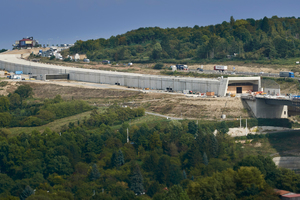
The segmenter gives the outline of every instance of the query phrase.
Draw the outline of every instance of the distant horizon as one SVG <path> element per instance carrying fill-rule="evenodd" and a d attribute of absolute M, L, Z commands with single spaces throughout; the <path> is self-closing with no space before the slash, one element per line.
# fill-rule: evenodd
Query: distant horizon
<path fill-rule="evenodd" d="M 278 0 L 254 0 L 250 2 L 243 2 L 236 0 L 224 0 L 202 1 L 188 0 L 184 2 L 177 0 L 166 0 L 162 1 L 154 0 L 143 1 L 131 0 L 103 0 L 99 1 L 93 0 L 87 1 L 73 0 L 71 4 L 68 0 L 62 1 L 54 0 L 50 2 L 33 0 L 29 0 L 25 2 L 18 0 L 11 0 L 1 4 L 0 11 L 5 18 L 1 23 L 1 31 L 0 49 L 12 49 L 12 45 L 15 41 L 23 38 L 32 36 L 42 44 L 72 44 L 79 40 L 85 41 L 91 39 L 107 38 L 114 36 L 124 34 L 129 31 L 147 27 L 171 28 L 184 27 L 204 26 L 220 24 L 224 21 L 229 21 L 231 15 L 237 20 L 251 18 L 258 20 L 266 16 L 270 18 L 275 15 L 279 17 L 293 17 L 297 18 L 300 17 L 298 9 L 300 2 L 296 0 L 289 0 L 285 2 Z M 16 14 L 12 14 L 12 9 Z"/>

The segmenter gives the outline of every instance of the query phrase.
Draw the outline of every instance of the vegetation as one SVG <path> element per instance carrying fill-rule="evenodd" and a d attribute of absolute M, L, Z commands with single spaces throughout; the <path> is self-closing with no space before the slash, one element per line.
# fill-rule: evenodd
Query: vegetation
<path fill-rule="evenodd" d="M 295 58 L 299 57 L 300 53 L 299 49 L 300 45 L 299 35 L 300 27 L 300 19 L 293 17 L 278 18 L 276 15 L 271 18 L 265 17 L 259 20 L 255 20 L 251 18 L 236 20 L 231 16 L 229 23 L 225 21 L 220 24 L 212 25 L 204 27 L 195 26 L 192 28 L 188 27 L 168 28 L 164 29 L 157 27 L 140 28 L 117 36 L 112 36 L 108 39 L 100 39 L 84 41 L 79 40 L 75 44 L 75 46 L 70 48 L 70 53 L 86 53 L 87 57 L 94 61 L 99 61 L 103 59 L 108 59 L 116 61 L 127 60 L 131 60 L 135 62 L 150 62 L 148 61 L 174 62 L 180 59 L 182 63 L 203 62 L 208 62 L 228 59 L 241 60 L 250 60 L 256 62 L 267 63 L 271 60 L 278 59 L 277 64 L 284 63 L 279 59 L 290 58 Z"/>
<path fill-rule="evenodd" d="M 92 107 L 85 102 L 77 100 L 69 101 L 64 101 L 59 94 L 53 100 L 46 99 L 42 101 L 35 100 L 30 98 L 33 94 L 32 89 L 29 85 L 22 85 L 17 88 L 14 93 L 8 95 L 7 97 L 5 96 L 0 97 L 0 127 L 27 127 L 38 126 L 46 124 L 54 120 L 70 116 L 84 112 L 92 109 Z"/>
<path fill-rule="evenodd" d="M 0 53 L 6 52 L 8 50 L 6 49 L 0 49 Z"/>
<path fill-rule="evenodd" d="M 149 126 L 145 123 L 140 125 L 129 125 L 128 120 L 141 118 L 144 114 L 143 108 L 123 108 L 114 104 L 100 114 L 97 110 L 92 110 L 89 118 L 62 127 L 58 133 L 46 128 L 43 132 L 33 131 L 29 134 L 23 133 L 13 137 L 5 128 L 0 131 L 0 164 L 1 168 L 0 179 L 0 196 L 4 199 L 12 199 L 16 197 L 23 199 L 83 199 L 215 199 L 279 199 L 274 193 L 272 188 L 278 188 L 296 192 L 300 191 L 298 184 L 300 176 L 291 171 L 277 168 L 270 157 L 258 156 L 246 156 L 243 147 L 226 134 L 232 123 L 201 123 L 197 124 L 193 121 L 162 121 L 164 124 L 156 123 Z M 57 96 L 55 99 L 46 101 L 43 106 L 52 106 L 56 104 L 65 103 Z M 118 130 L 112 128 L 117 124 L 121 124 Z M 129 143 L 127 143 L 127 128 L 129 132 Z M 212 134 L 216 127 L 218 131 L 217 135 Z M 54 107 L 50 108 L 55 114 Z"/>
<path fill-rule="evenodd" d="M 270 157 L 251 155 L 248 150 L 248 146 L 236 143 L 235 138 L 230 137 L 226 134 L 229 128 L 239 126 L 239 121 L 217 122 L 183 120 L 179 121 L 164 120 L 154 121 L 145 117 L 145 110 L 141 108 L 120 107 L 116 103 L 105 109 L 94 109 L 83 101 L 65 101 L 58 95 L 53 99 L 32 99 L 33 91 L 28 85 L 18 86 L 14 93 L 0 97 L 0 119 L 2 127 L 14 127 L 25 126 L 29 128 L 87 111 L 89 115 L 80 120 L 73 121 L 60 127 L 56 132 L 47 127 L 42 131 L 34 130 L 17 134 L 12 133 L 15 129 L 0 128 L 0 197 L 5 200 L 14 199 L 59 199 L 63 200 L 96 199 L 131 199 L 177 200 L 202 199 L 279 199 L 272 189 L 277 188 L 296 192 L 300 192 L 300 176 L 293 171 L 277 168 Z M 287 120 L 248 119 L 248 126 L 263 125 L 278 125 L 291 128 L 291 122 Z M 274 145 L 279 145 L 283 143 L 284 134 L 268 135 L 249 135 L 245 138 L 250 138 L 274 141 Z M 299 144 L 296 140 L 298 134 L 294 133 L 288 137 L 295 143 L 288 143 L 291 148 Z M 216 129 L 218 134 L 212 134 Z"/>

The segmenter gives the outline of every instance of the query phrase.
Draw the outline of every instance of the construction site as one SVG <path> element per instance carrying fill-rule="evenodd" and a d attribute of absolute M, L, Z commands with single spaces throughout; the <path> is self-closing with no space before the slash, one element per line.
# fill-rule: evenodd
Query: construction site
<path fill-rule="evenodd" d="M 263 82 L 260 76 L 250 77 L 231 77 L 223 78 L 223 76 L 216 78 L 198 78 L 171 76 L 152 75 L 122 72 L 78 68 L 62 66 L 33 62 L 23 59 L 17 54 L 0 54 L 0 69 L 3 70 L 3 75 L 10 75 L 10 78 L 19 80 L 32 81 L 36 80 L 47 84 L 54 81 L 59 81 L 61 85 L 64 81 L 79 86 L 79 83 L 85 83 L 91 87 L 98 87 L 102 89 L 111 89 L 133 91 L 137 91 L 144 94 L 154 101 L 138 102 L 148 109 L 153 111 L 170 115 L 192 118 L 202 118 L 217 119 L 221 117 L 226 118 L 234 118 L 240 116 L 250 116 L 260 118 L 288 118 L 288 106 L 299 106 L 291 103 L 293 96 L 284 96 L 280 95 L 280 89 L 276 84 Z M 267 103 L 266 99 L 287 99 L 283 102 L 277 103 Z M 194 113 L 195 109 L 202 112 Z M 16 76 L 21 71 L 22 75 Z M 170 98 L 165 96 L 172 94 Z M 163 98 L 155 98 L 157 95 Z"/>

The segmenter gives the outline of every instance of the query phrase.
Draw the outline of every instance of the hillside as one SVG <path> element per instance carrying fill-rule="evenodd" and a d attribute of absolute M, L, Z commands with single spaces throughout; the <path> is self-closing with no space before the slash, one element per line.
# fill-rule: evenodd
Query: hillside
<path fill-rule="evenodd" d="M 224 21 L 220 24 L 213 25 L 202 27 L 196 25 L 192 28 L 188 27 L 168 28 L 150 27 L 133 30 L 121 35 L 112 36 L 108 39 L 103 38 L 85 41 L 80 40 L 76 42 L 74 47 L 70 48 L 70 53 L 86 53 L 88 58 L 94 61 L 100 61 L 104 59 L 112 60 L 117 62 L 120 61 L 149 62 L 150 61 L 175 62 L 179 60 L 183 63 L 212 62 L 232 60 L 241 61 L 249 61 L 264 63 L 272 63 L 271 60 L 276 60 L 275 64 L 290 64 L 285 61 L 279 60 L 289 58 L 293 64 L 294 62 L 293 58 L 299 57 L 300 53 L 299 49 L 300 45 L 299 35 L 300 31 L 300 20 L 293 17 L 280 18 L 274 16 L 270 18 L 265 17 L 259 20 L 250 19 L 235 20 L 232 16 L 229 22 Z"/>

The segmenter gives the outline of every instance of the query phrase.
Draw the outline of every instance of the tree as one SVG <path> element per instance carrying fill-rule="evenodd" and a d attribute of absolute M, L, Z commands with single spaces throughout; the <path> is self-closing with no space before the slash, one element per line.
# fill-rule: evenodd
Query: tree
<path fill-rule="evenodd" d="M 23 191 L 20 196 L 20 200 L 24 200 L 33 194 L 34 194 L 34 192 L 32 188 L 31 188 L 28 184 Z"/>
<path fill-rule="evenodd" d="M 197 133 L 198 126 L 195 121 L 190 121 L 188 124 L 188 132 L 194 135 Z"/>
<path fill-rule="evenodd" d="M 170 160 L 168 156 L 164 155 L 162 156 L 161 156 L 158 162 L 158 164 L 155 171 L 156 179 L 161 184 L 165 184 L 167 181 L 169 173 L 170 165 Z"/>
<path fill-rule="evenodd" d="M 146 194 L 151 197 L 152 197 L 156 194 L 155 193 L 159 192 L 162 186 L 156 181 L 154 181 L 149 187 Z"/>
<path fill-rule="evenodd" d="M 121 166 L 125 164 L 124 159 L 123 152 L 122 154 L 121 148 L 118 153 L 118 166 Z"/>
<path fill-rule="evenodd" d="M 146 156 L 143 161 L 143 169 L 148 172 L 153 171 L 154 168 L 155 170 L 157 166 L 159 161 L 159 157 L 157 153 L 154 151 L 153 151 L 149 154 L 151 155 Z"/>
<path fill-rule="evenodd" d="M 266 187 L 266 183 L 261 173 L 258 168 L 254 167 L 242 167 L 238 170 L 237 175 L 237 184 L 240 190 L 242 191 L 246 190 L 246 189 L 254 186 L 260 189 L 264 189 Z"/>
<path fill-rule="evenodd" d="M 164 199 L 165 200 L 188 200 L 190 199 L 186 192 L 187 191 L 184 191 L 179 185 L 175 185 L 171 187 L 169 191 L 166 195 Z"/>
<path fill-rule="evenodd" d="M 158 42 L 154 45 L 152 53 L 151 58 L 155 60 L 158 59 L 160 59 L 162 51 L 162 48 L 160 43 Z"/>
<path fill-rule="evenodd" d="M 262 21 L 261 24 L 261 29 L 265 32 L 267 33 L 269 31 L 270 27 L 268 18 L 265 16 Z"/>
<path fill-rule="evenodd" d="M 136 164 L 135 163 L 132 167 L 131 171 L 130 180 L 130 189 L 137 195 L 139 195 L 144 194 L 143 177 L 140 170 L 139 166 Z"/>
<path fill-rule="evenodd" d="M 22 98 L 20 99 L 24 99 L 29 97 L 33 95 L 34 94 L 32 90 L 34 90 L 28 85 L 22 85 L 20 86 L 19 86 L 15 92 L 16 93 Z"/>
<path fill-rule="evenodd" d="M 11 179 L 8 175 L 0 173 L 0 194 L 6 191 L 10 191 L 10 190 L 15 184 L 13 180 L 14 179 Z"/>
<path fill-rule="evenodd" d="M 235 22 L 235 20 L 232 15 L 230 18 L 230 26 L 233 27 Z"/>
<path fill-rule="evenodd" d="M 0 112 L 5 112 L 9 111 L 10 103 L 8 98 L 4 96 L 0 97 Z"/>
<path fill-rule="evenodd" d="M 21 99 L 19 94 L 15 93 L 13 93 L 13 94 L 9 96 L 10 105 L 11 109 L 15 109 L 20 107 L 21 103 Z"/>
<path fill-rule="evenodd" d="M 11 114 L 7 112 L 3 112 L 5 113 L 0 113 L 0 127 L 4 127 L 9 126 L 10 123 L 12 118 Z"/>
<path fill-rule="evenodd" d="M 203 154 L 203 164 L 207 166 L 208 164 L 208 159 L 205 151 Z"/>
<path fill-rule="evenodd" d="M 89 177 L 91 181 L 94 181 L 100 178 L 100 173 L 96 164 L 93 164 L 92 169 L 90 173 L 90 176 Z"/>
<path fill-rule="evenodd" d="M 170 186 L 179 184 L 182 179 L 183 179 L 183 175 L 179 167 L 180 166 L 175 165 L 171 165 L 169 170 L 168 179 L 168 184 L 166 185 Z"/>
<path fill-rule="evenodd" d="M 111 159 L 111 167 L 117 167 L 118 165 L 118 152 L 114 151 L 116 152 L 113 152 Z"/>
<path fill-rule="evenodd" d="M 219 129 L 220 133 L 224 134 L 228 132 L 229 130 L 228 126 L 225 121 L 222 121 L 220 127 L 220 131 Z"/>

